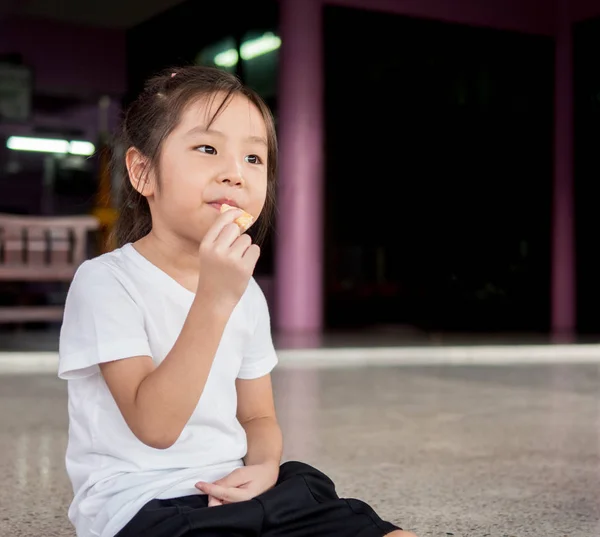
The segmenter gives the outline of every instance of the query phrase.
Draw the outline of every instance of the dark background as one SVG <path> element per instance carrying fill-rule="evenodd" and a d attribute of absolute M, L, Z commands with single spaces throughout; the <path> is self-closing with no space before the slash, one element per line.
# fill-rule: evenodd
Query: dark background
<path fill-rule="evenodd" d="M 351 329 L 373 325 L 412 325 L 429 330 L 548 332 L 549 327 L 551 219 L 553 156 L 554 39 L 550 38 L 338 7 L 324 8 L 325 79 L 326 234 L 325 247 L 326 321 L 328 329 Z M 187 1 L 126 30 L 127 89 L 122 103 L 126 106 L 139 91 L 147 77 L 167 66 L 194 64 L 205 50 L 226 39 L 238 44 L 249 36 L 278 31 L 277 1 L 235 3 L 235 17 L 230 4 Z M 600 93 L 597 55 L 600 45 L 600 22 L 593 20 L 575 26 L 575 151 L 578 306 L 578 330 L 583 333 L 599 333 L 595 306 L 600 298 L 599 263 L 595 255 L 598 220 L 597 202 Z M 277 116 L 277 62 L 239 62 L 236 73 L 263 95 Z M 59 209 L 63 212 L 84 212 L 91 206 L 94 174 L 87 181 L 65 178 L 57 187 L 59 196 L 67 197 Z M 0 169 L 0 206 L 18 213 L 32 210 L 9 204 L 18 187 L 8 182 Z M 257 273 L 266 277 L 273 274 L 273 236 L 269 237 Z M 60 111 L 56 94 L 52 105 L 37 94 L 33 106 Z M 76 195 L 67 186 L 79 183 Z"/>

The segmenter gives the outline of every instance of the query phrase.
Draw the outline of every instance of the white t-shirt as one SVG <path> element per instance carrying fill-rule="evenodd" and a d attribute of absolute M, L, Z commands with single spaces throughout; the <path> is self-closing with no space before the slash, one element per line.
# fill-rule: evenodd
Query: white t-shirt
<path fill-rule="evenodd" d="M 195 296 L 137 252 L 131 244 L 122 248 L 84 263 L 77 272 L 69 291 L 60 338 L 59 377 L 68 380 L 69 439 L 66 457 L 66 467 L 74 489 L 74 497 L 68 516 L 76 528 L 78 537 L 114 537 L 148 501 L 157 498 L 165 499 L 200 493 L 193 485 L 199 481 L 209 482 L 222 478 L 243 464 L 247 449 L 246 435 L 236 417 L 237 397 L 235 379 L 255 379 L 270 373 L 277 362 L 271 336 L 269 315 L 265 297 L 254 279 L 233 312 L 226 327 L 199 403 L 177 442 L 170 449 L 160 450 L 149 447 L 136 438 L 125 422 L 100 372 L 97 364 L 147 354 L 157 365 L 164 359 L 176 341 Z"/>

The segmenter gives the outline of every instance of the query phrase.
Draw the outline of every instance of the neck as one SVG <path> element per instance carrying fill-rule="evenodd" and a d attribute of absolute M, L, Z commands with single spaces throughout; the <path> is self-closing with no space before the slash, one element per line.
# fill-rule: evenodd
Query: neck
<path fill-rule="evenodd" d="M 135 248 L 150 261 L 169 274 L 176 279 L 186 279 L 192 277 L 197 277 L 199 270 L 199 264 L 198 260 L 199 254 L 199 244 L 181 238 L 165 230 L 153 229 L 149 234 L 135 243 Z"/>

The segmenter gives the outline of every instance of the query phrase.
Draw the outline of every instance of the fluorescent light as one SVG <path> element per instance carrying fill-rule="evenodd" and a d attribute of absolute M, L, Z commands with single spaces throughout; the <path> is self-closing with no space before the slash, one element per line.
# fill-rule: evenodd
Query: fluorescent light
<path fill-rule="evenodd" d="M 248 60 L 275 50 L 281 46 L 281 39 L 270 32 L 269 32 L 258 38 L 244 42 L 241 47 L 241 55 L 243 60 Z"/>
<path fill-rule="evenodd" d="M 241 46 L 241 57 L 245 60 L 249 60 L 259 56 L 273 51 L 277 49 L 281 46 L 281 39 L 269 31 L 260 37 L 246 41 Z M 221 67 L 232 67 L 236 65 L 239 60 L 239 56 L 237 50 L 233 49 L 229 49 L 216 55 L 214 59 L 215 64 Z"/>
<path fill-rule="evenodd" d="M 214 59 L 215 64 L 221 67 L 232 67 L 236 65 L 238 61 L 238 54 L 237 50 L 233 49 L 229 49 L 216 55 Z"/>
<path fill-rule="evenodd" d="M 13 150 L 40 152 L 59 154 L 69 154 L 88 156 L 92 155 L 95 151 L 95 145 L 86 141 L 74 141 L 70 142 L 66 140 L 28 137 L 12 136 L 7 139 L 6 147 Z"/>
<path fill-rule="evenodd" d="M 15 150 L 41 152 L 65 154 L 68 152 L 69 144 L 67 140 L 24 137 L 12 136 L 8 138 L 6 146 L 10 149 Z"/>
<path fill-rule="evenodd" d="M 95 147 L 92 143 L 85 141 L 72 141 L 69 145 L 69 153 L 74 155 L 91 156 L 95 151 Z"/>

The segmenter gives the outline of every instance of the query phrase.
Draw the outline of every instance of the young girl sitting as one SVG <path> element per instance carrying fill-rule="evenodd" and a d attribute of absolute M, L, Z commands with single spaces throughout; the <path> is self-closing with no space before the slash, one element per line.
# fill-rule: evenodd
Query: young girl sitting
<path fill-rule="evenodd" d="M 260 250 L 235 222 L 243 210 L 256 218 L 259 235 L 264 232 L 273 209 L 277 152 L 274 122 L 268 108 L 258 96 L 222 70 L 188 66 L 153 78 L 125 115 L 122 135 L 126 153 L 121 164 L 125 179 L 123 205 L 116 232 L 119 249 L 82 264 L 69 290 L 60 340 L 60 377 L 68 380 L 70 426 L 66 463 L 75 495 L 68 514 L 80 537 L 278 536 L 295 537 L 370 537 L 411 535 L 382 520 L 363 501 L 338 499 L 332 481 L 319 471 L 297 461 L 281 465 L 282 439 L 274 408 L 270 374 L 277 361 L 270 333 L 270 321 L 265 299 L 252 275 Z M 222 213 L 224 203 L 237 208 Z"/>

